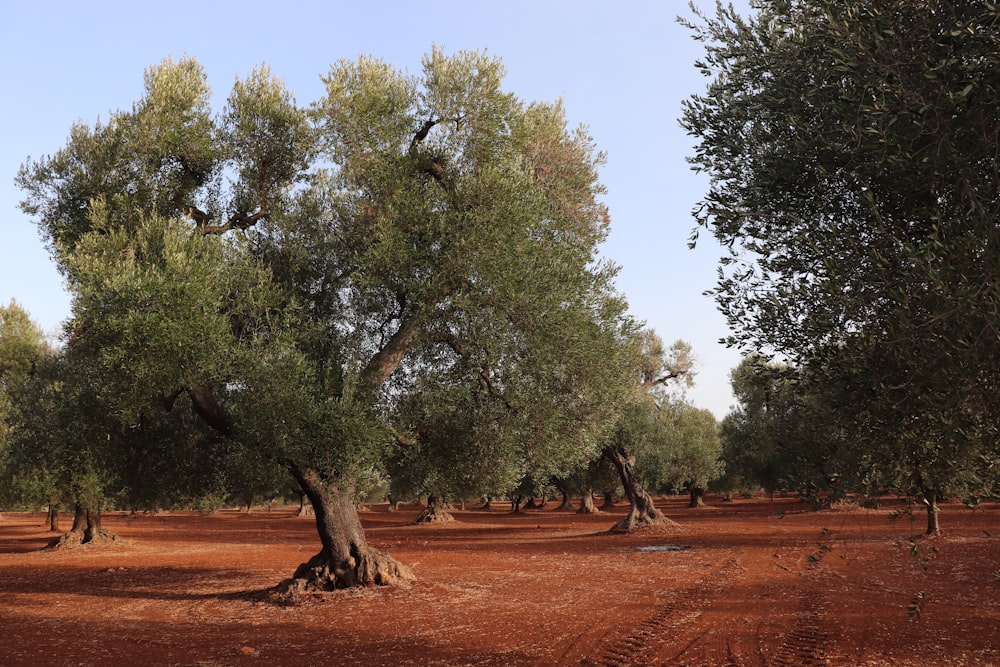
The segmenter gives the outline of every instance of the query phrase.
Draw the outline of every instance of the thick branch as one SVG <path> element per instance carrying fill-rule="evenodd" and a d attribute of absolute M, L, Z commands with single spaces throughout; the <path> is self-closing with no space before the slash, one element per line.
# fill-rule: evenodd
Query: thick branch
<path fill-rule="evenodd" d="M 656 379 L 645 381 L 643 388 L 646 390 L 650 389 L 656 386 L 663 385 L 671 381 L 688 375 L 689 371 L 685 370 L 679 371 L 672 371 Z"/>
<path fill-rule="evenodd" d="M 495 386 L 493 382 L 488 361 L 484 361 L 480 369 L 478 374 L 481 384 L 489 394 L 500 399 L 508 410 L 514 411 L 513 407 Z M 449 334 L 442 339 L 459 357 L 466 357 L 470 351 L 455 336 Z"/>
<path fill-rule="evenodd" d="M 196 414 L 200 417 L 212 428 L 221 434 L 228 437 L 232 436 L 233 427 L 231 418 L 213 397 L 211 390 L 206 387 L 190 388 L 186 390 L 191 399 Z"/>
<path fill-rule="evenodd" d="M 195 221 L 197 233 L 204 235 L 215 234 L 222 234 L 233 229 L 247 230 L 269 214 L 264 208 L 252 214 L 244 213 L 235 213 L 223 224 L 211 224 L 211 216 L 205 212 L 195 207 L 189 207 L 189 215 Z"/>
<path fill-rule="evenodd" d="M 468 352 L 468 350 L 463 343 L 457 337 L 450 333 L 447 333 L 441 340 L 446 344 L 460 357 L 465 357 Z"/>
<path fill-rule="evenodd" d="M 425 139 L 432 128 L 442 122 L 448 121 L 452 121 L 456 123 L 456 127 L 464 118 L 464 115 L 460 115 L 455 117 L 449 118 L 429 119 L 425 121 L 421 127 L 415 134 L 411 142 L 411 148 L 412 148 Z"/>
<path fill-rule="evenodd" d="M 164 408 L 167 413 L 171 412 L 174 406 L 176 401 L 185 391 L 184 389 L 179 389 L 168 395 L 162 397 Z"/>
<path fill-rule="evenodd" d="M 415 438 L 401 433 L 394 427 L 391 424 L 385 423 L 384 426 L 394 438 L 397 444 L 403 447 L 412 447 L 417 445 L 417 438 L 419 438 L 419 432 Z"/>
<path fill-rule="evenodd" d="M 412 350 L 415 340 L 420 331 L 420 318 L 411 313 L 402 320 L 399 327 L 382 348 L 371 359 L 363 371 L 362 376 L 363 385 L 370 391 L 375 392 L 390 377 L 404 357 Z"/>

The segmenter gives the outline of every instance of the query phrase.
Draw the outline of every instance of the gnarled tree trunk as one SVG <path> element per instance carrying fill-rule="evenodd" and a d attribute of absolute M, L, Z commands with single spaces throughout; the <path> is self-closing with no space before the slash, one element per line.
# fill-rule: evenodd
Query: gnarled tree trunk
<path fill-rule="evenodd" d="M 523 500 L 523 497 L 519 495 L 511 497 L 511 512 L 518 515 L 521 511 L 521 504 Z"/>
<path fill-rule="evenodd" d="M 661 511 L 655 507 L 653 499 L 644 489 L 635 468 L 635 458 L 624 446 L 616 445 L 607 445 L 602 454 L 612 462 L 619 474 L 626 495 L 630 503 L 630 510 L 627 516 L 612 528 L 611 532 L 629 532 L 640 527 L 675 523 L 663 515 Z"/>
<path fill-rule="evenodd" d="M 434 495 L 429 495 L 428 500 L 427 507 L 418 515 L 414 521 L 415 524 L 455 521 L 454 516 L 445 510 L 440 502 L 438 497 Z"/>
<path fill-rule="evenodd" d="M 577 511 L 578 514 L 593 514 L 600 513 L 600 511 L 596 506 L 593 499 L 593 492 L 591 489 L 587 489 L 581 496 L 581 503 L 580 507 Z"/>
<path fill-rule="evenodd" d="M 699 508 L 705 506 L 704 500 L 705 488 L 698 485 L 693 484 L 689 486 L 690 501 L 689 506 L 691 508 Z"/>
<path fill-rule="evenodd" d="M 613 508 L 615 504 L 614 494 L 610 491 L 605 491 L 603 495 L 604 495 L 604 501 L 600 509 L 608 510 Z"/>
<path fill-rule="evenodd" d="M 414 576 L 411 570 L 391 557 L 368 546 L 357 509 L 349 494 L 324 482 L 316 470 L 291 466 L 290 471 L 312 504 L 322 548 L 315 556 L 298 567 L 292 578 L 279 585 L 278 592 L 289 593 L 311 591 L 323 591 L 375 585 L 394 585 L 412 580 Z"/>
<path fill-rule="evenodd" d="M 52 549 L 73 547 L 88 544 L 103 544 L 115 542 L 120 538 L 101 526 L 101 515 L 99 510 L 77 503 L 75 507 L 73 524 L 70 530 L 51 542 L 47 548 Z"/>
<path fill-rule="evenodd" d="M 48 507 L 47 520 L 50 532 L 59 532 L 59 505 L 51 502 Z"/>
<path fill-rule="evenodd" d="M 311 516 L 314 514 L 312 506 L 308 499 L 307 494 L 303 491 L 299 490 L 300 504 L 296 516 L 302 517 L 307 516 Z"/>

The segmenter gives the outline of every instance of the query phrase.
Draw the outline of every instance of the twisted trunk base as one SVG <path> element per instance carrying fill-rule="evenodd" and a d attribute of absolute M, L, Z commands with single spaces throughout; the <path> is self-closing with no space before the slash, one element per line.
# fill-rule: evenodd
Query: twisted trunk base
<path fill-rule="evenodd" d="M 619 474 L 626 495 L 630 502 L 630 511 L 625 517 L 611 528 L 611 533 L 625 533 L 649 526 L 677 525 L 667 518 L 663 514 L 655 505 L 653 499 L 643 488 L 638 474 L 635 469 L 635 457 L 628 452 L 624 446 L 609 445 L 603 452 L 604 456 L 612 462 Z"/>
<path fill-rule="evenodd" d="M 292 466 L 291 471 L 312 504 L 322 548 L 317 554 L 298 567 L 292 577 L 278 585 L 275 590 L 279 595 L 290 597 L 298 593 L 401 584 L 414 580 L 413 571 L 388 555 L 368 546 L 357 509 L 350 495 L 324 481 L 316 470 Z"/>
<path fill-rule="evenodd" d="M 609 530 L 613 533 L 628 533 L 644 527 L 671 525 L 678 525 L 668 518 L 654 505 L 650 496 L 642 490 L 642 497 L 632 504 L 628 514 Z"/>
<path fill-rule="evenodd" d="M 596 506 L 593 499 L 593 492 L 589 489 L 583 493 L 581 497 L 581 503 L 579 509 L 577 510 L 577 514 L 593 514 L 600 513 L 600 511 Z"/>
<path fill-rule="evenodd" d="M 560 491 L 562 498 L 561 502 L 558 508 L 559 511 L 576 511 L 572 504 L 568 491 L 562 490 Z"/>
<path fill-rule="evenodd" d="M 941 535 L 939 516 L 940 509 L 938 503 L 940 493 L 935 489 L 929 489 L 925 488 L 923 491 L 923 500 L 926 508 L 927 518 L 927 523 L 926 536 Z"/>
<path fill-rule="evenodd" d="M 614 494 L 611 492 L 604 492 L 604 501 L 602 505 L 601 504 L 601 509 L 605 510 L 609 510 L 614 508 L 615 503 Z"/>
<path fill-rule="evenodd" d="M 439 502 L 438 496 L 428 496 L 428 506 L 414 519 L 414 524 L 446 522 L 455 521 L 454 516 L 445 510 Z"/>
<path fill-rule="evenodd" d="M 350 557 L 346 559 L 336 556 L 324 549 L 299 566 L 291 578 L 279 584 L 276 590 L 280 593 L 290 594 L 363 587 L 396 585 L 414 580 L 411 570 L 388 555 L 372 548 L 368 547 L 363 549 L 356 547 Z"/>
<path fill-rule="evenodd" d="M 70 531 L 50 542 L 46 549 L 55 550 L 93 544 L 109 544 L 121 541 L 119 536 L 101 527 L 101 515 L 99 511 L 79 504 L 75 507 L 74 520 Z"/>

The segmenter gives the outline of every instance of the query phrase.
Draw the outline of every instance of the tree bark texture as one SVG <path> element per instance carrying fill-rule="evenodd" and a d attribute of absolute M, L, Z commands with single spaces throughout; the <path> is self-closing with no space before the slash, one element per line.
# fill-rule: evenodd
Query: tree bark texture
<path fill-rule="evenodd" d="M 702 486 L 691 485 L 689 488 L 690 499 L 689 508 L 698 508 L 705 506 L 704 500 L 705 490 Z"/>
<path fill-rule="evenodd" d="M 279 585 L 278 590 L 283 593 L 322 591 L 380 585 L 395 585 L 415 579 L 412 570 L 391 557 L 368 546 L 357 509 L 351 497 L 341 489 L 328 485 L 315 470 L 291 466 L 291 472 L 311 502 L 322 547 L 316 555 L 298 567 L 292 578 Z"/>
<path fill-rule="evenodd" d="M 618 445 L 608 445 L 603 452 L 604 456 L 610 460 L 615 467 L 620 477 L 626 495 L 630 503 L 630 511 L 621 521 L 612 528 L 610 532 L 630 532 L 638 528 L 655 525 L 672 524 L 655 505 L 653 499 L 644 489 L 635 467 L 635 458 L 625 447 Z"/>
<path fill-rule="evenodd" d="M 582 494 L 580 507 L 577 511 L 578 514 L 593 514 L 600 513 L 600 511 L 596 506 L 593 499 L 593 491 L 589 489 Z"/>

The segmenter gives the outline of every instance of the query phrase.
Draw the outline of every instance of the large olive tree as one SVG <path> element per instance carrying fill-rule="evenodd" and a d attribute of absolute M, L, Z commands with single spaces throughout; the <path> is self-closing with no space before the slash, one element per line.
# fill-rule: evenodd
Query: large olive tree
<path fill-rule="evenodd" d="M 928 507 L 928 532 L 937 532 L 937 501 L 943 492 L 984 492 L 983 482 L 995 477 L 1000 349 L 1000 228 L 997 217 L 1000 183 L 996 139 L 1000 126 L 996 108 L 1000 87 L 1000 11 L 995 5 L 971 0 L 881 0 L 875 1 L 765 0 L 748 19 L 719 4 L 715 16 L 702 16 L 690 27 L 707 48 L 700 68 L 711 80 L 706 92 L 688 99 L 681 123 L 698 141 L 692 163 L 711 177 L 710 189 L 696 212 L 697 221 L 732 252 L 723 261 L 715 297 L 734 331 L 732 343 L 779 355 L 807 372 L 834 402 L 838 419 L 860 447 L 877 455 L 861 457 L 888 482 L 922 496 Z"/>
<path fill-rule="evenodd" d="M 620 345 L 632 327 L 613 288 L 614 267 L 597 261 L 597 249 L 609 226 L 597 174 L 602 158 L 584 129 L 568 129 L 561 104 L 525 103 L 502 89 L 503 66 L 484 54 L 431 52 L 416 76 L 370 57 L 335 63 L 325 78 L 326 94 L 307 111 L 298 107 L 284 86 L 263 67 L 237 83 L 220 115 L 212 115 L 204 73 L 195 60 L 167 61 L 148 70 L 144 95 L 131 111 L 114 113 L 105 125 L 74 127 L 65 149 L 23 166 L 18 179 L 27 194 L 22 208 L 35 217 L 76 297 L 66 345 L 89 351 L 108 412 L 132 427 L 187 413 L 224 441 L 257 453 L 244 459 L 285 467 L 313 504 L 322 548 L 287 584 L 294 589 L 386 584 L 413 576 L 406 567 L 367 545 L 352 495 L 360 477 L 381 464 L 392 446 L 406 446 L 419 436 L 419 423 L 393 421 L 415 391 L 440 385 L 473 387 L 492 403 L 500 437 L 472 444 L 519 448 L 521 455 L 544 463 L 582 457 L 597 444 L 572 419 L 614 397 L 626 374 Z M 605 389 L 581 392 L 582 380 L 603 376 Z"/>

